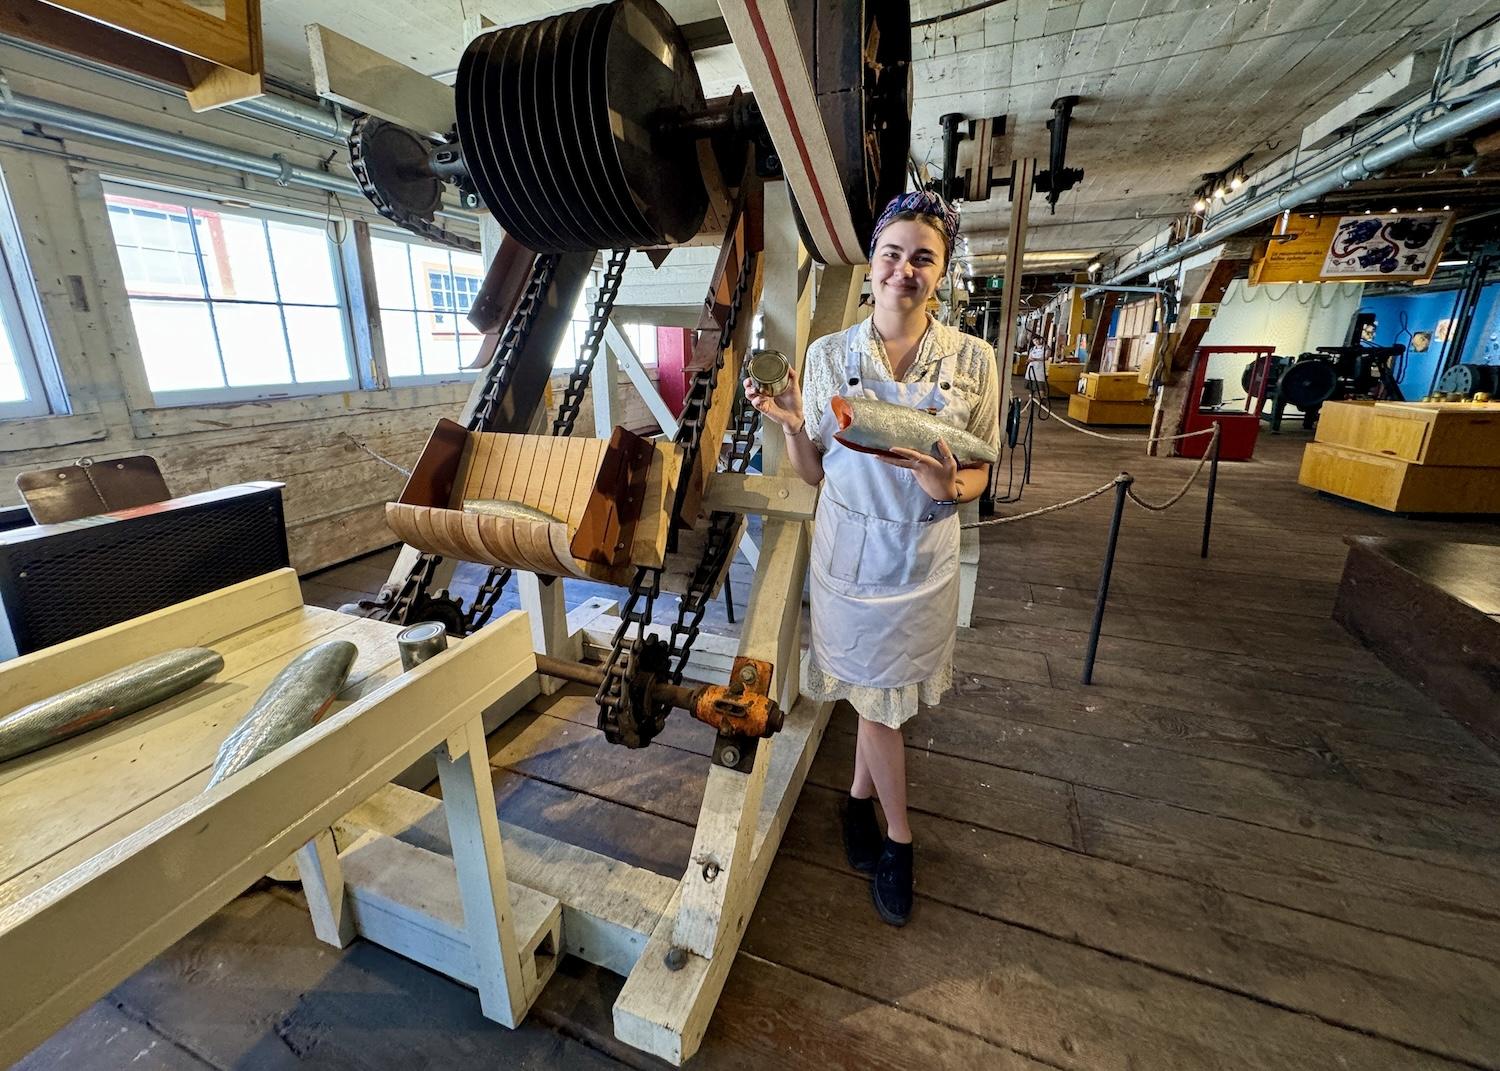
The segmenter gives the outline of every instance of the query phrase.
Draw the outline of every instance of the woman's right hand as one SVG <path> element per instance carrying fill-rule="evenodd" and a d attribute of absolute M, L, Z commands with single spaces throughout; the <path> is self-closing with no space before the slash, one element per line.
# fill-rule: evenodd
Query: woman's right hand
<path fill-rule="evenodd" d="M 763 417 L 781 426 L 791 436 L 801 432 L 804 426 L 803 399 L 796 369 L 788 368 L 788 386 L 779 394 L 773 397 L 762 393 L 756 389 L 754 381 L 747 377 L 743 382 L 747 400 Z"/>

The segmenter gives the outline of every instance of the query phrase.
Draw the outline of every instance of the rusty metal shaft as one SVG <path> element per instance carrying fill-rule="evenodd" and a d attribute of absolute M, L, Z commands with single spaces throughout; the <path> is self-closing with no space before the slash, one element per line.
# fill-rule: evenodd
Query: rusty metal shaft
<path fill-rule="evenodd" d="M 602 667 L 591 666 L 542 654 L 536 654 L 537 671 L 548 676 L 581 684 L 597 689 L 603 683 L 604 675 Z M 651 691 L 658 698 L 669 702 L 675 707 L 692 712 L 697 706 L 699 689 L 657 681 Z"/>

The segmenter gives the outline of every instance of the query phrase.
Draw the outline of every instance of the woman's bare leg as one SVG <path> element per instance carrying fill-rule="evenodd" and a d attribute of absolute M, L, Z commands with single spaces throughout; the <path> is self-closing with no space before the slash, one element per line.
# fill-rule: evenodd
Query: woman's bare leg
<path fill-rule="evenodd" d="M 901 731 L 860 718 L 858 731 L 856 761 L 856 789 L 858 785 L 861 758 L 868 777 L 872 783 L 886 819 L 888 839 L 900 843 L 910 843 L 912 838 L 907 815 L 907 791 L 903 735 Z"/>
<path fill-rule="evenodd" d="M 865 757 L 865 749 L 863 741 L 863 731 L 857 735 L 853 778 L 849 792 L 850 796 L 857 799 L 867 799 L 875 793 L 875 783 L 871 776 L 868 763 Z M 861 718 L 858 723 L 863 726 L 865 720 Z"/>

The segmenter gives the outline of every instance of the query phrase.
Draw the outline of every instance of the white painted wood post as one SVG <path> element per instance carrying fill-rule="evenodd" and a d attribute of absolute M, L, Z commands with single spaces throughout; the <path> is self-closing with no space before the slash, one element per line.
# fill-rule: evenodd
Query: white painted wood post
<path fill-rule="evenodd" d="M 512 1028 L 518 1026 L 528 1007 L 525 992 L 482 723 L 475 718 L 437 750 L 437 765 L 469 945 L 476 965 L 481 1008 L 485 1016 Z"/>
<path fill-rule="evenodd" d="M 517 578 L 521 607 L 529 617 L 534 652 L 562 659 L 577 660 L 582 656 L 581 635 L 570 635 L 562 578 L 554 578 L 551 583 L 544 583 L 536 573 L 518 570 L 515 574 Z M 562 688 L 565 682 L 545 675 L 538 675 L 542 695 L 550 695 Z"/>
<path fill-rule="evenodd" d="M 594 429 L 596 438 L 609 440 L 621 412 L 618 383 L 619 365 L 612 346 L 602 345 L 597 354 L 592 371 L 589 390 L 593 408 Z"/>
<path fill-rule="evenodd" d="M 787 183 L 777 183 L 766 186 L 764 224 L 765 233 L 764 276 L 761 303 L 766 348 L 782 351 L 800 374 L 809 338 L 812 303 L 812 262 L 807 249 L 803 246 L 793 213 Z M 762 421 L 762 472 L 768 475 L 780 474 L 785 466 L 785 438 L 780 428 Z"/>
<path fill-rule="evenodd" d="M 311 917 L 315 937 L 340 949 L 350 944 L 356 936 L 355 924 L 345 893 L 342 870 L 331 831 L 324 829 L 304 845 L 294 856 Z"/>

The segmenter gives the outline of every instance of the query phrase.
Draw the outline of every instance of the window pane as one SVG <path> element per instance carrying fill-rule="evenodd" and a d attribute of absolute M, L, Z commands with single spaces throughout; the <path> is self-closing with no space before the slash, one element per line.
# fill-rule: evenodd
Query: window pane
<path fill-rule="evenodd" d="M 15 352 L 4 324 L 0 324 L 0 403 L 7 403 L 25 401 L 28 395 Z"/>
<path fill-rule="evenodd" d="M 340 309 L 297 306 L 282 306 L 286 319 L 287 336 L 290 342 L 296 383 L 347 381 L 351 376 Z"/>
<path fill-rule="evenodd" d="M 168 391 L 204 389 L 224 386 L 207 302 L 132 299 L 131 310 L 149 383 L 155 391 Z"/>
<path fill-rule="evenodd" d="M 215 303 L 213 307 L 229 387 L 289 384 L 292 379 L 279 309 L 274 305 Z"/>
<path fill-rule="evenodd" d="M 414 308 L 409 251 L 413 247 L 408 243 L 372 237 L 371 246 L 379 304 L 382 308 L 405 309 Z"/>
<path fill-rule="evenodd" d="M 219 298 L 273 302 L 276 298 L 264 225 L 261 220 L 243 216 L 222 214 L 195 208 L 193 216 L 210 295 Z"/>
<path fill-rule="evenodd" d="M 392 377 L 417 376 L 421 374 L 421 348 L 418 339 L 417 314 L 413 312 L 382 309 L 380 313 L 388 374 Z"/>
<path fill-rule="evenodd" d="M 428 375 L 450 373 L 457 370 L 458 360 L 452 314 L 423 313 L 417 315 L 421 336 L 423 373 Z"/>
<path fill-rule="evenodd" d="M 329 238 L 322 226 L 300 226 L 274 221 L 267 221 L 281 301 L 336 306 L 338 302 Z"/>
<path fill-rule="evenodd" d="M 186 210 L 181 206 L 139 198 L 108 195 L 109 217 L 120 250 L 127 291 L 133 296 L 169 296 L 202 297 L 203 291 Z"/>

